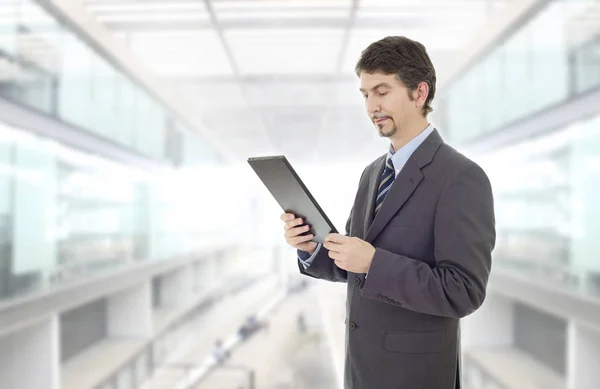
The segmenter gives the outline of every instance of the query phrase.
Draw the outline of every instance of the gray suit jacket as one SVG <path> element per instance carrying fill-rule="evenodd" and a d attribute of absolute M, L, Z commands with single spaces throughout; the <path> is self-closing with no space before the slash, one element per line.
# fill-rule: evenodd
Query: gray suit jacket
<path fill-rule="evenodd" d="M 486 174 L 479 166 L 446 144 L 436 130 L 415 151 L 395 180 L 377 216 L 373 220 L 375 199 L 386 156 L 379 157 L 364 170 L 346 228 L 348 235 L 370 242 L 376 250 L 368 276 L 347 272 L 337 267 L 329 257 L 326 249 L 322 248 L 306 271 L 300 264 L 300 271 L 306 275 L 335 282 L 347 282 L 345 389 L 452 389 L 460 387 L 460 354 L 459 319 L 475 311 L 484 301 L 496 234 L 492 189 Z"/>

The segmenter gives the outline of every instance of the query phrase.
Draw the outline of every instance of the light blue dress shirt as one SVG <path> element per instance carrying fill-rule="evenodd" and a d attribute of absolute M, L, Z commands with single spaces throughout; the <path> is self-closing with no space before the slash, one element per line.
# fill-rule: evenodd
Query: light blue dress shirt
<path fill-rule="evenodd" d="M 395 153 L 392 144 L 388 151 L 387 158 L 391 157 L 395 172 L 395 178 L 396 178 L 410 157 L 414 152 L 434 130 L 433 126 L 430 123 L 422 132 L 397 151 Z M 321 248 L 323 244 L 319 243 L 314 253 L 308 258 L 303 260 L 299 255 L 298 259 L 304 268 L 305 269 L 310 266 L 310 265 Z"/>

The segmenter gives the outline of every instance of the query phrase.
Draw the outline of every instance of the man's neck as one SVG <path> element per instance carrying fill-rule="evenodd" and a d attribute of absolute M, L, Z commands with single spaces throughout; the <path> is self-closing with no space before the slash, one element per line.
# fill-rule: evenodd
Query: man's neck
<path fill-rule="evenodd" d="M 422 132 L 429 126 L 429 121 L 425 118 L 422 119 L 406 128 L 403 128 L 394 135 L 390 140 L 395 151 L 397 151 L 408 143 Z"/>

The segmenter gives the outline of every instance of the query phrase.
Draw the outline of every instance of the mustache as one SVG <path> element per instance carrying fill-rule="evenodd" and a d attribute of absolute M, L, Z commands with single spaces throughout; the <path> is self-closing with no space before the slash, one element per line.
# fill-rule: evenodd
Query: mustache
<path fill-rule="evenodd" d="M 375 120 L 385 118 L 391 118 L 390 116 L 382 113 L 374 113 L 370 115 L 372 120 Z"/>

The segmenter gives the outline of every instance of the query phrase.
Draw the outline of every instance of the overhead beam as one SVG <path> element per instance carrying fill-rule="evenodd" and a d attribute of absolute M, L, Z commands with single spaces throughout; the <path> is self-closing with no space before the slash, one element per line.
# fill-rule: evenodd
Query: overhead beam
<path fill-rule="evenodd" d="M 199 4 L 198 0 L 189 0 L 185 1 L 177 0 L 177 4 L 171 8 L 162 6 L 169 6 L 173 0 L 161 0 L 143 1 L 145 2 L 127 0 L 118 2 L 108 2 L 103 0 L 99 2 L 84 2 L 85 6 L 91 11 L 100 15 L 123 14 L 162 14 L 172 12 L 179 12 L 189 6 L 192 10 Z M 318 13 L 344 12 L 348 10 L 348 6 L 329 6 L 325 7 L 305 6 L 283 6 L 272 2 L 273 6 L 266 7 L 257 5 L 250 7 L 238 8 L 214 9 L 220 16 L 226 16 L 232 14 L 242 13 L 246 15 L 260 15 L 266 12 L 294 14 L 294 12 L 311 13 L 320 14 Z M 147 5 L 151 7 L 143 8 Z M 379 10 L 375 7 L 374 11 Z"/>
<path fill-rule="evenodd" d="M 213 26 L 216 32 L 217 32 L 218 38 L 224 51 L 225 52 L 231 67 L 236 77 L 239 77 L 240 71 L 232 51 L 224 35 L 222 26 L 216 15 L 214 8 L 212 4 L 212 0 L 204 0 L 205 5 L 209 15 L 211 28 Z"/>
<path fill-rule="evenodd" d="M 223 49 L 224 50 L 232 68 L 234 77 L 241 87 L 242 94 L 244 99 L 250 108 L 255 109 L 255 106 L 245 86 L 241 81 L 241 71 L 236 61 L 230 46 L 225 37 L 221 23 L 217 17 L 211 0 L 204 0 L 212 24 L 217 33 L 220 42 Z M 261 114 L 258 114 L 263 127 L 264 137 L 265 137 L 264 141 L 271 143 L 266 124 Z"/>
<path fill-rule="evenodd" d="M 222 31 L 226 30 L 253 29 L 303 29 L 307 28 L 314 29 L 324 29 L 328 30 L 337 29 L 343 29 L 348 36 L 348 20 L 343 18 L 246 18 L 240 19 L 223 20 L 219 21 L 219 27 Z M 110 21 L 107 20 L 102 22 L 112 30 L 125 32 L 148 31 L 154 32 L 164 30 L 172 31 L 183 30 L 207 30 L 213 27 L 213 23 L 209 21 L 195 20 L 181 20 L 147 21 L 134 22 Z M 406 17 L 408 18 L 396 18 L 392 21 L 402 26 L 402 30 L 419 29 L 423 29 L 423 19 Z M 371 19 L 354 20 L 351 27 L 355 28 L 376 29 L 381 29 L 382 25 L 381 20 Z"/>
<path fill-rule="evenodd" d="M 226 76 L 213 75 L 203 76 L 194 76 L 168 77 L 162 78 L 167 82 L 173 85 L 182 84 L 188 85 L 192 84 L 205 85 L 212 85 L 241 82 L 250 84 L 255 83 L 259 84 L 278 83 L 309 83 L 332 84 L 356 82 L 356 76 L 352 74 L 288 74 L 274 75 L 266 74 L 260 75 Z"/>
<path fill-rule="evenodd" d="M 356 17 L 359 6 L 360 0 L 353 0 L 352 5 L 344 34 L 342 41 L 335 68 L 337 72 L 341 72 L 343 68 L 344 61 L 346 57 L 351 34 L 356 22 L 357 17 Z"/>

